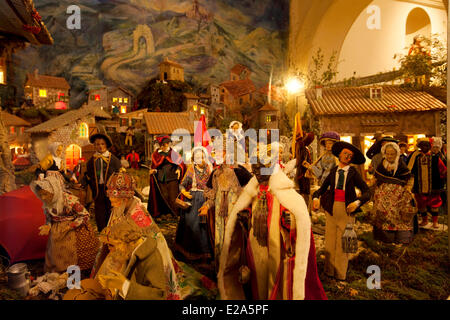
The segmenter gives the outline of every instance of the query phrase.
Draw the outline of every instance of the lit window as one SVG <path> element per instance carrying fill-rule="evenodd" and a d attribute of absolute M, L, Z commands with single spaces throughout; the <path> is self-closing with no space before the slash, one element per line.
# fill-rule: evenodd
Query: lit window
<path fill-rule="evenodd" d="M 85 123 L 81 123 L 80 128 L 80 138 L 88 138 L 88 125 Z"/>
<path fill-rule="evenodd" d="M 39 89 L 39 96 L 42 97 L 47 97 L 47 90 L 43 89 Z"/>
<path fill-rule="evenodd" d="M 266 122 L 271 122 L 272 120 L 272 119 L 271 115 L 267 115 L 269 116 L 266 116 Z"/>
<path fill-rule="evenodd" d="M 117 96 L 116 98 L 115 96 L 112 100 L 113 102 L 117 102 L 118 100 Z"/>
<path fill-rule="evenodd" d="M 25 128 L 24 127 L 20 127 L 20 134 L 24 134 L 24 132 Z"/>
<path fill-rule="evenodd" d="M 12 126 L 10 128 L 10 134 L 15 134 L 15 128 L 16 127 Z"/>
<path fill-rule="evenodd" d="M 425 134 L 419 134 L 415 135 L 408 135 L 408 140 L 407 138 L 408 144 L 408 151 L 414 151 L 415 147 L 416 149 L 417 140 L 423 138 L 427 137 L 426 136 Z"/>
<path fill-rule="evenodd" d="M 120 109 L 120 113 L 122 113 L 122 114 L 127 112 L 127 106 L 121 106 Z"/>
<path fill-rule="evenodd" d="M 122 98 L 118 98 L 118 102 L 121 103 L 122 103 Z"/>
<path fill-rule="evenodd" d="M 96 94 L 95 97 L 95 101 L 100 101 L 100 95 Z"/>
<path fill-rule="evenodd" d="M 128 103 L 128 98 L 124 98 L 124 103 Z"/>
<path fill-rule="evenodd" d="M 205 109 L 203 108 L 202 107 L 200 112 L 202 115 L 205 114 Z"/>
<path fill-rule="evenodd" d="M 364 148 L 363 153 L 365 156 L 368 150 L 374 143 L 374 142 L 372 139 L 373 136 L 364 136 Z M 364 167 L 366 170 L 368 169 L 371 162 L 371 161 L 366 155 L 366 162 L 364 163 Z"/>
<path fill-rule="evenodd" d="M 347 142 L 351 144 L 352 142 L 352 137 L 350 136 L 341 136 L 341 141 L 343 141 Z"/>
<path fill-rule="evenodd" d="M 193 105 L 193 111 L 195 111 L 196 113 L 197 109 L 197 105 Z"/>
<path fill-rule="evenodd" d="M 6 84 L 5 78 L 6 72 L 6 63 L 5 58 L 0 58 L 0 84 Z"/>

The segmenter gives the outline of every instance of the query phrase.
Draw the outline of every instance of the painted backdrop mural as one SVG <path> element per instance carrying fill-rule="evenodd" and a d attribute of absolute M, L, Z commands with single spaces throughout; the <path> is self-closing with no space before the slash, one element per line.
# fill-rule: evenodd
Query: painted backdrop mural
<path fill-rule="evenodd" d="M 16 75 L 15 80 L 19 95 L 27 72 L 39 69 L 39 73 L 65 77 L 71 85 L 71 107 L 78 107 L 84 99 L 87 87 L 92 83 L 102 83 L 106 85 L 121 85 L 137 94 L 147 81 L 157 76 L 159 64 L 165 56 L 185 66 L 185 79 L 197 87 L 206 87 L 229 79 L 229 71 L 237 62 L 246 65 L 252 70 L 251 78 L 258 87 L 268 82 L 271 69 L 276 77 L 283 72 L 286 43 L 285 36 L 288 30 L 289 0 L 101 0 L 35 0 L 36 6 L 55 41 L 54 45 L 36 48 L 32 46 L 15 55 Z M 77 4 L 81 10 L 81 30 L 69 30 L 66 25 L 68 6 Z"/>

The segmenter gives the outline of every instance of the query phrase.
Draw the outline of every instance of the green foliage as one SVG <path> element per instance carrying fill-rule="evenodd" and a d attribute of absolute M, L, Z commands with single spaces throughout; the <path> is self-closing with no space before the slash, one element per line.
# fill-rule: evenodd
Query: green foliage
<path fill-rule="evenodd" d="M 20 112 L 20 115 L 25 118 L 37 118 L 39 115 L 40 114 L 38 110 L 34 108 L 29 108 L 31 109 L 27 109 Z"/>
<path fill-rule="evenodd" d="M 426 55 L 408 55 L 401 58 L 400 61 L 401 65 L 401 69 L 400 69 L 405 77 L 416 77 L 424 75 L 427 76 L 432 76 L 432 67 L 430 62 L 431 58 Z"/>
<path fill-rule="evenodd" d="M 325 276 L 320 276 L 329 299 L 350 299 L 361 300 L 366 299 L 413 300 L 446 299 L 450 288 L 450 278 L 448 271 L 450 266 L 447 248 L 448 242 L 447 234 L 443 232 L 421 231 L 409 245 L 399 245 L 383 243 L 374 239 L 372 232 L 365 232 L 357 237 L 362 243 L 362 249 L 357 256 L 350 260 L 346 282 L 339 282 Z M 367 275 L 366 268 L 371 265 L 379 265 L 381 272 L 381 290 L 369 290 L 366 285 Z M 322 270 L 323 260 L 319 253 L 318 268 Z"/>
<path fill-rule="evenodd" d="M 192 87 L 185 82 L 177 81 L 169 81 L 165 83 L 160 82 L 155 79 L 151 79 L 137 97 L 139 109 L 147 108 L 150 111 L 155 111 L 158 107 L 161 112 L 183 112 L 183 104 L 184 98 L 183 93 L 192 93 Z"/>
<path fill-rule="evenodd" d="M 149 185 L 149 172 L 148 170 L 144 168 L 141 168 L 137 170 L 135 169 L 128 169 L 127 172 L 131 174 L 136 180 L 137 189 L 140 190 Z"/>
<path fill-rule="evenodd" d="M 423 76 L 431 80 L 431 85 L 441 87 L 446 87 L 447 83 L 447 48 L 439 39 L 435 34 L 430 38 L 424 37 L 420 44 L 421 45 L 420 50 L 416 48 L 420 53 L 404 55 L 400 54 L 394 56 L 394 59 L 397 59 L 400 64 L 400 70 L 406 79 L 414 79 L 414 82 L 409 84 L 415 87 L 421 85 L 417 78 Z"/>
<path fill-rule="evenodd" d="M 281 118 L 279 123 L 280 135 L 289 136 L 291 136 L 293 131 L 292 125 L 291 125 L 289 117 L 286 112 L 281 111 Z"/>
<path fill-rule="evenodd" d="M 322 69 L 324 68 L 325 56 L 320 47 L 312 58 L 312 64 L 309 69 L 307 77 L 308 81 L 310 87 L 320 86 L 324 86 L 330 84 L 334 80 L 338 73 L 337 68 L 338 63 L 337 60 L 337 51 L 333 51 L 326 66 L 325 70 Z"/>
<path fill-rule="evenodd" d="M 127 155 L 134 149 L 136 153 L 138 153 L 140 157 L 141 163 L 144 161 L 145 151 L 145 134 L 141 132 L 135 132 L 133 140 L 133 146 L 125 145 L 125 140 L 126 136 L 125 133 L 111 132 L 109 135 L 112 140 L 113 144 L 112 151 L 114 154 L 120 158 L 122 155 L 125 156 Z"/>
<path fill-rule="evenodd" d="M 306 124 L 303 129 L 307 132 L 313 132 L 315 136 L 319 136 L 320 134 L 320 127 L 318 119 L 313 115 L 311 108 L 312 107 L 308 104 L 302 117 L 304 120 Z"/>

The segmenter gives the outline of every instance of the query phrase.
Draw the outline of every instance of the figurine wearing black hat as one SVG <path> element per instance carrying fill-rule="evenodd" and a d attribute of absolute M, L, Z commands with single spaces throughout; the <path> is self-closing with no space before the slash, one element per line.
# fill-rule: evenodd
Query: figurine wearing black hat
<path fill-rule="evenodd" d="M 182 160 L 181 156 L 174 150 L 170 146 L 171 140 L 169 136 L 157 136 L 157 141 L 160 146 L 157 150 L 153 152 L 150 173 L 150 191 L 148 203 L 148 210 L 154 218 L 161 215 L 170 214 L 177 216 L 178 214 L 178 209 L 175 204 L 175 202 L 179 193 L 179 184 L 185 173 L 186 167 Z"/>
<path fill-rule="evenodd" d="M 365 158 L 358 148 L 349 143 L 342 141 L 337 141 L 332 148 L 332 152 L 339 160 L 338 166 L 332 169 L 320 188 L 313 195 L 313 210 L 318 210 L 321 204 L 326 212 L 326 217 L 325 240 L 326 260 L 325 271 L 327 275 L 334 277 L 340 280 L 345 280 L 348 266 L 348 254 L 343 252 L 341 239 L 347 223 L 354 223 L 354 214 L 360 210 L 360 206 L 367 202 L 370 198 L 370 193 L 369 188 L 362 178 L 358 171 L 351 164 L 364 164 Z M 361 197 L 356 196 L 355 188 L 361 189 Z"/>
<path fill-rule="evenodd" d="M 84 185 L 89 184 L 95 204 L 95 217 L 98 230 L 101 231 L 107 226 L 111 212 L 111 204 L 106 194 L 106 184 L 109 178 L 114 172 L 118 172 L 121 167 L 121 163 L 119 159 L 107 150 L 113 145 L 111 140 L 106 134 L 98 133 L 90 136 L 89 141 L 93 144 L 96 151 L 87 164 L 85 176 L 81 183 Z"/>
<path fill-rule="evenodd" d="M 377 139 L 375 143 L 370 147 L 366 153 L 367 157 L 372 160 L 368 170 L 370 174 L 374 174 L 374 173 L 376 169 L 381 164 L 383 157 L 381 154 L 381 149 L 386 143 L 390 142 L 399 143 L 399 140 L 394 139 L 392 136 L 377 137 L 375 134 L 374 138 Z"/>

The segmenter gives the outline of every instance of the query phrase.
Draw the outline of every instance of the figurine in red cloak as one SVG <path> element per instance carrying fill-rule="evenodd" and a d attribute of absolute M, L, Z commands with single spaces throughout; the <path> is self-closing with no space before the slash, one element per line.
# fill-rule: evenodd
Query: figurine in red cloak
<path fill-rule="evenodd" d="M 179 193 L 179 184 L 185 172 L 185 166 L 180 155 L 170 147 L 171 139 L 167 136 L 161 136 L 156 138 L 160 146 L 152 155 L 152 160 L 150 172 L 150 191 L 148 203 L 148 210 L 154 218 L 155 217 L 166 214 L 178 215 L 178 210 L 175 205 L 175 201 Z"/>

